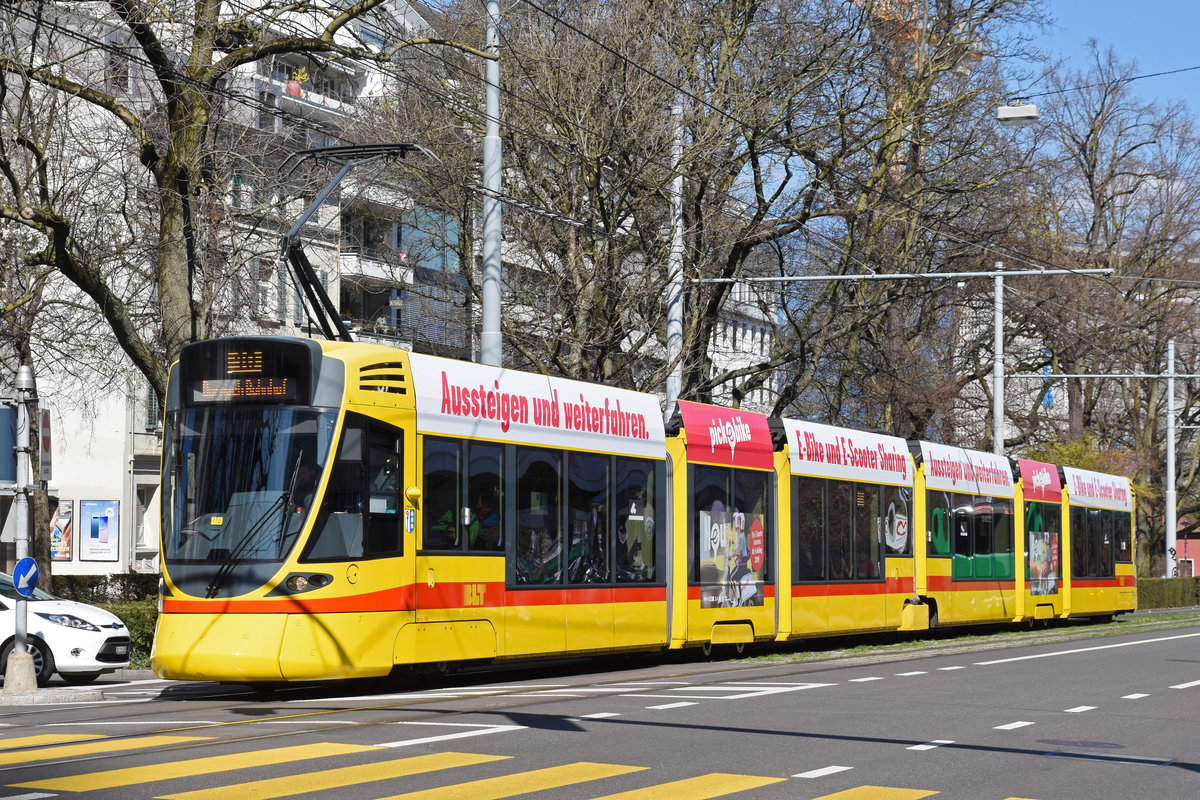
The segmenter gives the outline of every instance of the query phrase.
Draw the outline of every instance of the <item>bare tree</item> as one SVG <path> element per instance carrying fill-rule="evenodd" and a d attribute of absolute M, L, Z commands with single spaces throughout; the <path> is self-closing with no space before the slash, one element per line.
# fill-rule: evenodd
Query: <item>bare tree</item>
<path fill-rule="evenodd" d="M 219 211 L 237 165 L 215 163 L 224 103 L 231 99 L 262 111 L 267 98 L 231 97 L 232 78 L 253 65 L 288 54 L 305 54 L 322 63 L 345 59 L 385 65 L 400 48 L 435 41 L 398 27 L 379 11 L 383 1 L 292 3 L 137 2 L 114 0 L 103 3 L 36 2 L 4 5 L 3 13 L 7 30 L 0 66 L 10 91 L 71 99 L 75 117 L 107 139 L 111 149 L 94 160 L 76 155 L 73 142 L 59 136 L 53 149 L 45 146 L 52 136 L 31 140 L 22 129 L 6 146 L 3 168 L 7 180 L 0 210 L 4 224 L 24 226 L 40 235 L 38 252 L 30 260 L 53 267 L 89 297 L 123 351 L 161 397 L 165 390 L 166 368 L 185 343 L 208 336 L 211 319 L 205 304 L 208 293 L 198 282 L 229 279 L 224 256 L 226 219 Z M 74 206 L 63 206 L 61 187 L 25 170 L 25 166 L 68 162 L 92 178 L 90 203 L 104 223 L 92 231 Z M 129 271 L 113 272 L 110 264 L 94 256 L 102 238 L 123 221 L 138 233 Z M 145 326 L 141 307 L 130 306 L 128 294 L 135 289 L 137 300 L 152 303 L 154 325 Z M 472 47 L 437 40 L 439 44 L 477 53 Z"/>

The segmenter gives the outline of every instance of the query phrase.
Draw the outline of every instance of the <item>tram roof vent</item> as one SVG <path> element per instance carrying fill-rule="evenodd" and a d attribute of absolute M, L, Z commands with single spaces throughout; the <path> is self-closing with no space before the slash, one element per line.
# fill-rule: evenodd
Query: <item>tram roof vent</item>
<path fill-rule="evenodd" d="M 404 364 L 399 362 L 380 362 L 360 367 L 358 375 L 359 388 L 368 391 L 376 391 L 400 394 L 408 394 L 408 381 Z"/>

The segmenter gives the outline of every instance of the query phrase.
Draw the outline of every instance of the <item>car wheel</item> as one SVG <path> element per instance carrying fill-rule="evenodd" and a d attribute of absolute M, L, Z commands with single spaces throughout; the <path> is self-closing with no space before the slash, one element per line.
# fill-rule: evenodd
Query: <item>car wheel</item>
<path fill-rule="evenodd" d="M 48 646 L 39 639 L 32 637 L 27 637 L 26 650 L 33 656 L 33 666 L 35 678 L 38 686 L 43 687 L 47 685 L 55 670 L 55 664 L 53 656 Z M 10 642 L 5 647 L 3 652 L 0 656 L 0 665 L 6 673 L 9 656 L 14 650 L 14 643 Z"/>
<path fill-rule="evenodd" d="M 59 672 L 60 677 L 66 682 L 70 684 L 79 685 L 90 683 L 98 678 L 102 674 L 98 672 L 90 673 L 67 673 Z"/>

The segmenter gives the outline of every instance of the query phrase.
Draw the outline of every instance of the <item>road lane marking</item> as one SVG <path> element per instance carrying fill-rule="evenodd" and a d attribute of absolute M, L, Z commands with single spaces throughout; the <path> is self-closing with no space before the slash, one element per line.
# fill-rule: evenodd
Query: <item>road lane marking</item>
<path fill-rule="evenodd" d="M 319 743 L 203 757 L 135 767 L 119 768 L 50 779 L 11 784 L 16 787 L 57 791 L 85 792 L 111 789 L 178 778 L 191 777 L 239 769 L 291 763 L 332 756 L 378 752 L 374 746 L 331 743 Z"/>
<path fill-rule="evenodd" d="M 1129 695 L 1123 696 L 1122 699 L 1141 699 L 1150 696 L 1149 694 L 1145 693 L 1135 693 Z"/>
<path fill-rule="evenodd" d="M 623 775 L 647 769 L 646 767 L 586 762 L 578 762 L 570 764 L 450 785 L 442 787 L 391 796 L 380 800 L 424 800 L 464 798 L 475 800 L 497 800 L 527 793 L 554 789 L 595 780 Z"/>
<path fill-rule="evenodd" d="M 870 785 L 866 785 L 819 797 L 813 800 L 919 800 L 939 793 L 936 791 L 911 789 Z"/>
<path fill-rule="evenodd" d="M 925 751 L 938 748 L 944 745 L 953 744 L 955 740 L 933 740 L 927 743 L 908 747 L 907 750 L 918 751 Z"/>
<path fill-rule="evenodd" d="M 526 726 L 512 725 L 455 723 L 416 721 L 403 721 L 390 724 L 402 725 L 467 728 L 468 730 L 414 739 L 409 739 L 377 744 L 376 746 L 393 748 L 473 737 L 492 734 L 524 730 Z"/>
<path fill-rule="evenodd" d="M 848 682 L 862 683 L 883 680 L 885 679 L 883 677 L 875 676 L 870 676 L 872 677 L 867 677 L 852 679 Z"/>
<path fill-rule="evenodd" d="M 676 690 L 669 690 L 672 694 L 658 694 L 636 693 L 624 694 L 618 696 L 645 699 L 664 699 L 677 698 L 695 700 L 742 700 L 823 687 L 836 686 L 836 683 L 809 683 L 767 685 L 762 688 L 746 691 L 746 686 L 761 686 L 761 684 L 721 684 L 706 686 L 690 686 Z M 683 694 L 686 692 L 708 692 L 713 693 L 732 692 L 723 696 L 692 694 Z"/>
<path fill-rule="evenodd" d="M 1028 721 L 1017 721 L 1012 723 L 996 726 L 993 729 L 1000 730 L 1013 730 L 1033 725 L 1036 723 Z"/>
<path fill-rule="evenodd" d="M 1195 687 L 1200 685 L 1200 680 L 1174 685 L 1168 688 L 1175 689 L 1183 689 Z"/>
<path fill-rule="evenodd" d="M 600 719 L 616 717 L 620 716 L 620 714 L 616 712 L 598 712 L 593 714 L 583 715 L 577 719 Z"/>
<path fill-rule="evenodd" d="M 1083 705 L 1075 707 L 1066 709 L 1065 708 L 1064 713 L 1080 713 L 1093 710 L 1096 710 L 1097 707 L 1093 706 Z"/>
<path fill-rule="evenodd" d="M 704 800 L 738 792 L 742 792 L 785 781 L 785 778 L 744 775 L 725 773 L 712 773 L 694 777 L 629 791 L 597 797 L 593 800 Z"/>
<path fill-rule="evenodd" d="M 938 671 L 953 671 L 965 669 L 967 667 L 960 665 L 956 665 L 954 666 L 950 666 L 938 668 Z"/>
<path fill-rule="evenodd" d="M 697 705 L 699 703 L 691 702 L 678 702 L 674 703 L 646 707 L 651 710 L 666 710 L 690 706 Z"/>
<path fill-rule="evenodd" d="M 1118 648 L 1177 640 L 1182 639 L 1198 637 L 1200 633 L 1193 633 L 1174 636 L 1164 637 L 1142 640 L 1066 650 L 978 662 L 973 662 L 977 665 L 996 665 L 1028 660 L 1091 652 L 1102 650 Z M 1191 685 L 1200 685 L 1200 681 L 1198 681 Z"/>
<path fill-rule="evenodd" d="M 798 778 L 813 779 L 839 773 L 853 769 L 853 767 L 833 765 L 796 774 L 791 777 Z"/>
<path fill-rule="evenodd" d="M 503 760 L 512 757 L 503 756 L 449 752 L 441 752 L 374 763 L 357 765 L 307 773 L 300 776 L 287 776 L 159 796 L 161 800 L 226 800 L 232 796 L 246 800 L 264 800 L 330 790 L 380 781 L 407 777 L 424 773 Z"/>
<path fill-rule="evenodd" d="M 19 752 L 0 752 L 0 765 L 9 765 L 68 758 L 149 748 L 158 748 L 181 744 L 210 741 L 212 737 L 172 736 L 148 736 L 128 739 L 105 739 L 79 744 L 66 744 Z"/>
<path fill-rule="evenodd" d="M 27 747 L 35 747 L 72 742 L 86 741 L 107 738 L 100 734 L 41 734 L 10 739 L 0 738 L 0 750 L 4 750 Z"/>
<path fill-rule="evenodd" d="M 903 677 L 914 676 L 927 674 L 927 671 L 909 671 L 911 672 L 898 673 L 895 675 Z"/>

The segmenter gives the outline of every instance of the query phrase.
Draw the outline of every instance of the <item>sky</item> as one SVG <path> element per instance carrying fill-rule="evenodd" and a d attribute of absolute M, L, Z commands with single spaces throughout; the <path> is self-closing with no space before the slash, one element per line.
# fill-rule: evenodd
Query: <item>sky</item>
<path fill-rule="evenodd" d="M 1075 68 L 1086 69 L 1089 63 L 1085 43 L 1093 36 L 1103 49 L 1111 45 L 1121 62 L 1136 61 L 1135 75 L 1144 75 L 1200 66 L 1200 47 L 1196 46 L 1200 31 L 1200 0 L 1049 0 L 1048 9 L 1058 22 L 1045 30 L 1037 41 L 1038 46 L 1052 52 L 1060 52 Z M 1187 103 L 1193 117 L 1200 117 L 1200 69 L 1173 75 L 1140 79 L 1133 82 L 1129 89 L 1145 100 L 1181 100 Z M 1049 102 L 1051 98 L 1033 98 L 1035 103 Z"/>

